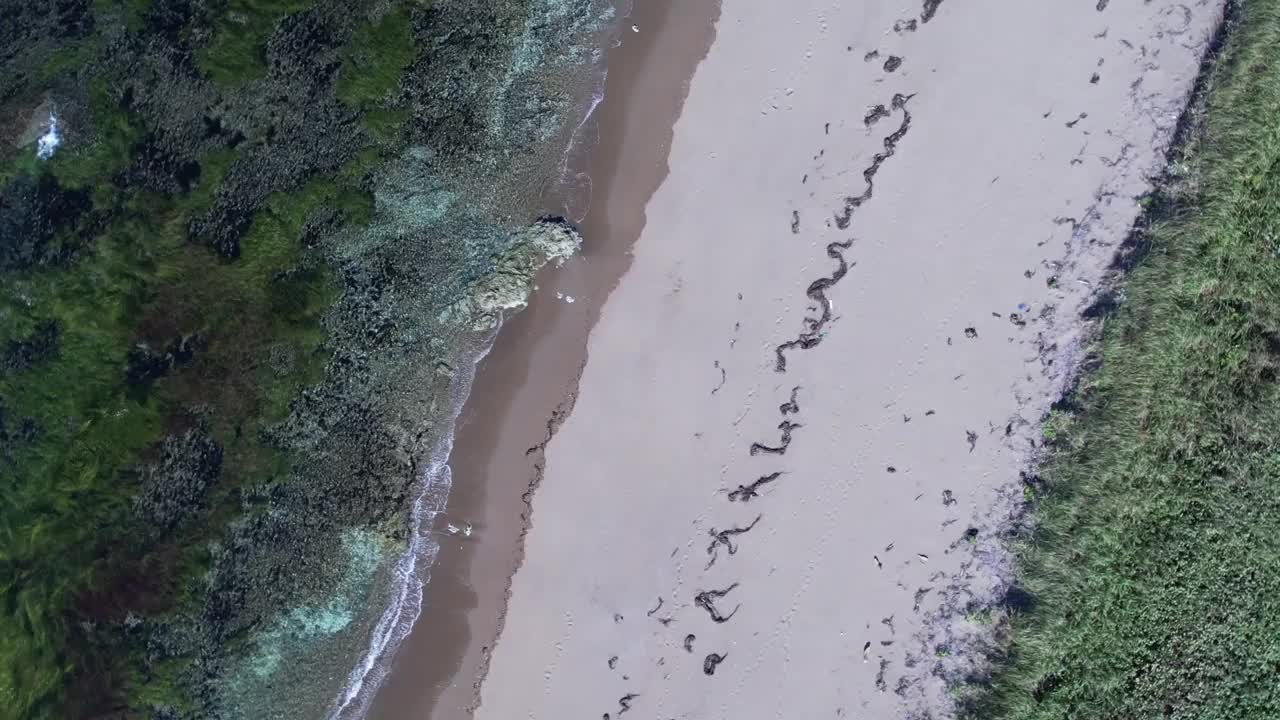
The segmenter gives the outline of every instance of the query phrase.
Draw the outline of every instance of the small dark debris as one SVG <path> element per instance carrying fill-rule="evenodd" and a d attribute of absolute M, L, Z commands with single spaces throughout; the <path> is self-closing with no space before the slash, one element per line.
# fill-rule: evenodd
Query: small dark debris
<path fill-rule="evenodd" d="M 889 117 L 891 113 L 885 105 L 878 104 L 868 109 L 864 117 L 864 126 L 869 127 L 873 125 L 881 119 Z"/>
<path fill-rule="evenodd" d="M 661 609 L 664 603 L 664 597 L 658 597 L 656 606 L 652 609 L 646 613 L 646 616 L 652 616 Z"/>
<path fill-rule="evenodd" d="M 794 386 L 791 391 L 789 401 L 779 405 L 779 411 L 783 416 L 800 412 L 797 396 L 801 386 Z"/>
<path fill-rule="evenodd" d="M 704 660 L 703 671 L 705 675 L 712 676 L 715 672 L 718 665 L 726 659 L 727 654 L 709 653 Z"/>
<path fill-rule="evenodd" d="M 694 643 L 697 637 L 693 634 L 689 634 L 684 637 L 683 646 L 686 652 L 692 652 Z"/>
<path fill-rule="evenodd" d="M 752 443 L 749 449 L 749 454 L 752 456 L 763 453 L 781 455 L 785 454 L 792 440 L 792 435 L 793 431 L 802 427 L 802 425 L 788 420 L 784 420 L 777 427 L 781 434 L 778 446 L 770 446 L 757 442 Z"/>
<path fill-rule="evenodd" d="M 890 56 L 883 64 L 883 68 L 885 72 L 894 72 L 902 65 L 903 59 L 898 56 Z"/>
<path fill-rule="evenodd" d="M 749 485 L 739 485 L 737 489 L 729 493 L 728 497 L 730 501 L 735 501 L 748 502 L 753 498 L 759 497 L 759 488 L 764 485 L 777 480 L 783 473 L 780 471 L 760 477 Z"/>
<path fill-rule="evenodd" d="M 737 606 L 727 615 L 723 615 L 714 604 L 716 600 L 723 598 L 735 589 L 740 584 L 736 582 L 722 590 L 701 591 L 695 597 L 695 605 L 707 611 L 712 620 L 718 624 L 726 622 L 734 616 L 741 606 Z"/>
<path fill-rule="evenodd" d="M 724 530 L 717 530 L 713 527 L 708 532 L 713 539 L 707 548 L 707 553 L 711 558 L 706 567 L 709 569 L 715 562 L 718 557 L 718 551 L 721 544 L 725 547 L 730 555 L 736 554 L 738 547 L 733 541 L 732 537 L 751 531 L 761 519 L 763 515 L 758 515 L 747 527 L 735 527 Z"/>

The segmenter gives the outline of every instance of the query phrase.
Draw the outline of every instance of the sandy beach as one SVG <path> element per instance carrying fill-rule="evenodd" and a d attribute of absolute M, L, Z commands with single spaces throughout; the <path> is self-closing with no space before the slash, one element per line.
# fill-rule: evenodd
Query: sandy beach
<path fill-rule="evenodd" d="M 948 712 L 945 678 L 965 661 L 966 639 L 983 632 L 964 612 L 1006 594 L 1008 571 L 998 537 L 1036 452 L 1041 419 L 1073 375 L 1092 304 L 1173 134 L 1222 4 L 1086 2 L 1052 8 L 1008 0 L 848 3 L 708 0 L 638 7 L 613 62 L 591 172 L 595 186 L 583 257 L 546 277 L 529 310 L 510 321 L 480 372 L 455 445 L 450 517 L 476 524 L 475 536 L 446 543 L 427 591 L 426 609 L 375 705 L 373 717 L 504 720 L 579 716 L 683 718 L 938 717 Z"/>
<path fill-rule="evenodd" d="M 590 178 L 588 196 L 550 197 L 548 203 L 569 202 L 568 215 L 589 198 L 580 226 L 587 240 L 580 256 L 558 270 L 544 272 L 543 283 L 527 307 L 506 321 L 495 345 L 478 370 L 474 389 L 461 416 L 450 461 L 456 479 L 449 500 L 450 513 L 438 523 L 471 523 L 476 529 L 470 538 L 445 537 L 431 579 L 423 617 L 397 653 L 393 669 L 370 711 L 373 718 L 467 717 L 477 703 L 479 682 L 500 629 L 511 577 L 522 556 L 532 485 L 541 477 L 542 453 L 553 419 L 563 417 L 571 407 L 585 357 L 588 332 L 597 321 L 604 301 L 631 262 L 630 250 L 643 228 L 645 205 L 664 177 L 672 130 L 693 71 L 710 46 L 718 7 L 712 3 L 682 3 L 657 0 L 638 4 L 619 27 L 618 44 L 608 52 L 608 92 L 583 132 L 585 165 L 576 171 Z"/>

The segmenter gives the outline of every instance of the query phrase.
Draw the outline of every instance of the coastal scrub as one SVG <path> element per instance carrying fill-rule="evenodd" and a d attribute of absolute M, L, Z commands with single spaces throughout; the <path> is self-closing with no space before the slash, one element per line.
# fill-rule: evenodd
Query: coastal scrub
<path fill-rule="evenodd" d="M 1130 270 L 1118 286 L 1124 300 L 1103 318 L 1090 369 L 1053 419 L 1049 454 L 1033 502 L 1034 533 L 1019 546 L 1022 587 L 1031 601 L 1011 616 L 1011 641 L 988 683 L 978 678 L 961 693 L 967 717 L 988 720 L 1044 720 L 1070 718 L 1160 718 L 1219 720 L 1280 717 L 1280 498 L 1280 179 L 1280 63 L 1280 1 L 1244 0 L 1230 9 L 1225 42 L 1205 72 L 1170 167 L 1134 234 Z"/>

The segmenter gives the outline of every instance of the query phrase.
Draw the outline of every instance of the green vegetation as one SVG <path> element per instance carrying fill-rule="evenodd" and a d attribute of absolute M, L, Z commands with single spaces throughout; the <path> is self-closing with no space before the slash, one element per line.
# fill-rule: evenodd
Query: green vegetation
<path fill-rule="evenodd" d="M 162 615 L 189 599 L 190 583 L 208 568 L 207 545 L 245 507 L 241 487 L 266 485 L 289 469 L 289 458 L 264 440 L 265 429 L 284 418 L 298 392 L 321 381 L 325 365 L 323 316 L 339 294 L 335 278 L 302 242 L 306 224 L 316 214 L 333 213 L 347 225 L 367 222 L 373 201 L 361 181 L 379 154 L 363 152 L 332 176 L 315 178 L 299 189 L 272 193 L 253 213 L 233 263 L 188 236 L 191 223 L 210 208 L 228 171 L 251 147 L 213 150 L 200 158 L 198 177 L 188 192 L 168 195 L 114 181 L 141 152 L 145 123 L 112 98 L 106 79 L 96 77 L 88 94 L 95 141 L 41 163 L 27 147 L 0 169 L 0 183 L 41 182 L 61 193 L 84 192 L 90 205 L 81 221 L 58 232 L 45 255 L 71 258 L 68 262 L 38 263 L 8 273 L 0 285 L 0 575 L 0 718 L 69 717 L 87 713 L 107 695 L 131 695 L 136 702 L 186 706 L 173 660 L 141 672 L 143 647 L 96 635 L 90 626 L 100 620 L 119 624 L 133 610 Z M 149 467 L 162 466 L 166 441 L 192 431 L 217 444 L 211 486 L 192 490 L 209 516 L 192 524 L 177 518 L 156 528 L 154 515 L 138 510 Z M 279 18 L 312 5 L 310 1 L 262 2 L 235 0 L 200 58 L 201 67 L 219 84 L 241 84 L 263 74 L 262 47 Z M 391 90 L 414 52 L 407 11 L 400 9 L 361 28 L 343 71 L 345 99 L 363 108 Z M 90 38 L 56 57 L 46 68 L 49 79 L 82 64 L 99 46 Z M 150 2 L 98 0 L 99 13 L 123 9 L 130 28 L 141 22 Z M 386 107 L 370 123 L 379 135 L 394 136 L 400 112 Z"/>
<path fill-rule="evenodd" d="M 128 29 L 133 30 L 139 29 L 142 24 L 144 14 L 153 6 L 153 0 L 93 0 L 93 8 L 100 13 L 106 13 L 114 11 L 118 11 L 122 13 Z"/>
<path fill-rule="evenodd" d="M 261 78 L 266 72 L 265 45 L 277 23 L 286 16 L 306 9 L 315 4 L 314 0 L 228 0 L 226 12 L 221 15 L 216 25 L 213 39 L 197 53 L 197 66 L 213 81 L 223 87 L 230 87 Z"/>
<path fill-rule="evenodd" d="M 306 262 L 299 238 L 306 215 L 322 206 L 341 204 L 336 184 L 321 181 L 271 199 L 253 218 L 239 262 L 229 264 L 185 238 L 188 221 L 207 206 L 233 154 L 225 151 L 207 159 L 202 187 L 180 199 L 143 194 L 108 199 L 123 209 L 95 242 L 93 252 L 67 271 L 36 270 L 10 278 L 0 289 L 0 344 L 21 343 L 47 326 L 57 327 L 58 353 L 44 362 L 0 378 L 5 415 L 25 419 L 41 430 L 37 441 L 14 450 L 4 474 L 14 476 L 0 488 L 0 627 L 1 696 L 17 700 L 17 717 L 25 717 L 52 703 L 73 663 L 56 649 L 68 645 L 66 618 L 53 610 L 90 602 L 94 616 L 113 617 L 116 607 L 166 607 L 182 578 L 176 566 L 200 562 L 200 532 L 179 534 L 156 547 L 132 507 L 139 488 L 137 466 L 174 427 L 206 421 L 222 452 L 223 482 L 210 499 L 234 511 L 236 485 L 266 481 L 284 468 L 276 452 L 261 444 L 259 431 L 285 415 L 290 398 L 322 373 L 320 317 L 337 293 L 325 271 Z M 167 344 L 187 338 L 201 348 L 179 373 L 161 369 L 141 380 L 131 371 L 139 342 L 162 354 Z M 368 214 L 362 194 L 341 198 L 355 214 Z M 209 419 L 188 417 L 193 403 L 205 404 Z M 102 556 L 105 547 L 114 547 L 110 561 Z M 140 573 L 163 575 L 140 582 Z"/>
<path fill-rule="evenodd" d="M 3 24 L 15 50 L 0 57 L 0 389 L 0 720 L 95 717 L 184 719 L 320 716 L 349 667 L 346 652 L 363 643 L 380 578 L 403 542 L 403 516 L 451 379 L 438 371 L 485 302 L 459 302 L 459 291 L 519 293 L 543 253 L 573 245 L 574 234 L 556 222 L 516 231 L 523 208 L 489 198 L 494 182 L 524 185 L 537 135 L 512 129 L 547 126 L 570 99 L 550 75 L 579 55 L 544 0 L 433 4 L 430 0 L 70 0 L 53 8 L 18 2 Z M 63 141 L 46 160 L 33 147 L 54 115 Z M 545 62 L 513 67 L 518 50 L 546 47 Z M 523 103 L 508 102 L 506 87 L 519 78 Z"/>
<path fill-rule="evenodd" d="M 1280 717 L 1280 403 L 1280 62 L 1280 1 L 1245 0 L 1208 78 L 1168 182 L 1148 205 L 1151 222 L 1137 234 L 1142 254 L 1124 284 L 1125 302 L 1106 318 L 1097 349 L 1101 365 L 1083 378 L 1070 410 L 1053 418 L 1052 454 L 1039 489 L 1034 536 L 1021 548 L 1023 583 L 1036 602 L 1013 617 L 1010 653 L 999 665 L 991 685 L 970 698 L 970 718 L 1036 720 L 1075 718 L 1236 720 Z"/>
<path fill-rule="evenodd" d="M 367 23 L 356 31 L 344 54 L 343 65 L 336 89 L 339 99 L 357 108 L 369 108 L 397 89 L 403 70 L 415 57 L 411 15 L 405 7 L 398 7 L 393 11 L 385 14 L 375 22 Z"/>

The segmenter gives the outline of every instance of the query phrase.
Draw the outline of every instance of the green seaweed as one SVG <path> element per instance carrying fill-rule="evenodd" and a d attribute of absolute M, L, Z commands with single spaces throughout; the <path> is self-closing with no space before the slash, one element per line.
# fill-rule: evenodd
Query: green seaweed
<path fill-rule="evenodd" d="M 109 181 L 110 176 L 124 167 L 133 159 L 136 145 L 144 133 L 136 119 L 110 99 L 105 80 L 98 80 L 93 83 L 90 95 L 90 110 L 93 119 L 94 137 L 88 146 L 77 151 L 56 153 L 47 164 L 47 168 L 64 187 L 91 188 L 95 194 L 95 203 L 100 206 L 108 205 L 109 201 L 104 194 L 112 191 Z"/>
<path fill-rule="evenodd" d="M 116 12 L 121 13 L 128 30 L 137 31 L 142 27 L 145 14 L 152 8 L 155 0 L 93 0 L 94 9 L 100 16 Z"/>
<path fill-rule="evenodd" d="M 228 0 L 212 3 L 96 0 L 66 4 L 77 33 L 48 12 L 22 16 L 41 41 L 4 67 L 19 126 L 39 119 L 21 116 L 50 101 L 68 133 L 52 159 L 40 160 L 31 144 L 0 156 L 0 181 L 28 199 L 0 205 L 7 259 L 0 288 L 0 684 L 0 718 L 247 716 L 295 707 L 299 699 L 273 689 L 310 652 L 335 661 L 335 643 L 361 640 L 375 571 L 342 554 L 352 531 L 379 548 L 375 564 L 394 556 L 418 444 L 449 381 L 431 369 L 449 353 L 450 326 L 437 337 L 439 311 L 463 288 L 486 288 L 481 304 L 514 302 L 516 289 L 487 286 L 484 275 L 514 242 L 511 206 L 496 219 L 478 204 L 463 206 L 469 188 L 489 185 L 494 151 L 528 154 L 495 141 L 490 127 L 520 27 L 556 35 L 550 24 L 530 24 L 531 2 L 436 5 L 416 0 Z M 316 676 L 296 692 L 313 705 L 326 703 L 332 679 Z M 65 207 L 67 219 L 46 211 L 38 238 L 26 239 L 31 209 Z M 253 658 L 280 659 L 269 678 L 239 673 Z M 573 237 L 552 223 L 520 242 Z M 507 260 L 531 273 L 518 251 Z"/>
<path fill-rule="evenodd" d="M 337 295 L 332 278 L 319 266 L 307 267 L 299 237 L 306 214 L 323 206 L 339 207 L 358 218 L 368 213 L 369 198 L 324 180 L 272 197 L 254 218 L 240 263 L 226 263 L 184 237 L 187 220 L 205 207 L 232 156 L 224 151 L 206 159 L 205 186 L 179 200 L 146 195 L 129 198 L 127 212 L 96 241 L 93 252 L 67 272 L 31 271 L 0 287 L 0 344 L 27 336 L 40 322 L 53 321 L 60 330 L 58 355 L 47 363 L 0 378 L 0 397 L 7 417 L 29 418 L 41 432 L 36 442 L 12 450 L 0 490 L 0 599 L 0 668 L 11 674 L 0 688 L 20 717 L 47 707 L 73 667 L 57 649 L 68 644 L 66 619 L 50 612 L 90 595 L 109 596 L 128 569 L 95 558 L 106 544 L 136 542 L 130 503 L 137 490 L 135 467 L 161 438 L 187 401 L 198 399 L 210 405 L 215 437 L 226 447 L 225 476 L 236 481 L 218 494 L 227 503 L 236 484 L 266 481 L 283 470 L 283 457 L 258 441 L 258 431 L 284 416 L 290 399 L 324 372 L 322 315 Z M 150 324 L 203 334 L 210 347 L 191 367 L 139 390 L 131 385 L 123 372 L 140 327 Z M 295 359 L 287 371 L 269 367 L 262 359 L 272 350 Z M 156 594 L 169 595 L 184 575 L 176 574 Z M 95 601 L 116 604 L 110 596 Z"/>
<path fill-rule="evenodd" d="M 312 0 L 229 0 L 226 10 L 216 22 L 212 40 L 197 52 L 196 65 L 213 81 L 223 87 L 234 87 L 263 77 L 266 73 L 265 45 L 279 20 L 293 13 L 305 10 L 316 3 Z"/>
<path fill-rule="evenodd" d="M 400 5 L 381 17 L 358 28 L 344 53 L 343 62 L 336 89 L 338 98 L 351 106 L 364 109 L 378 104 L 397 89 L 405 67 L 414 60 L 416 51 L 412 30 L 412 18 L 407 7 Z"/>

